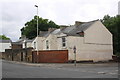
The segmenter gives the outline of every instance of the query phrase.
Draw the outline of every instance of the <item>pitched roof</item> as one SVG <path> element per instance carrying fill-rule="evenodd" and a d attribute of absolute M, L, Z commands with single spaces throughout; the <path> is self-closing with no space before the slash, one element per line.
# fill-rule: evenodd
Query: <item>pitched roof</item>
<path fill-rule="evenodd" d="M 12 42 L 12 44 L 21 44 L 23 43 L 16 42 Z"/>
<path fill-rule="evenodd" d="M 0 43 L 11 43 L 13 41 L 9 40 L 0 40 Z"/>
<path fill-rule="evenodd" d="M 19 40 L 15 42 L 20 43 L 21 43 L 25 40 L 23 39 L 19 39 Z"/>
<path fill-rule="evenodd" d="M 95 21 L 85 22 L 81 22 L 81 24 L 77 26 L 76 25 L 68 26 L 70 27 L 65 27 L 61 29 L 57 29 L 50 31 L 42 31 L 39 36 L 40 37 L 46 37 L 50 35 L 48 34 L 52 34 L 56 35 L 62 33 L 67 34 L 69 36 L 78 36 L 80 35 L 76 33 L 84 31 L 87 29 L 95 22 L 99 20 L 93 20 Z"/>
<path fill-rule="evenodd" d="M 51 32 L 45 31 L 41 31 L 39 35 L 39 37 L 47 37 L 50 33 Z"/>
<path fill-rule="evenodd" d="M 21 44 L 25 41 L 26 42 L 32 42 L 34 40 L 32 39 L 20 39 L 17 41 L 12 43 L 15 44 Z"/>
<path fill-rule="evenodd" d="M 73 26 L 68 27 L 62 30 L 63 33 L 68 35 L 71 36 L 78 36 L 80 35 L 76 33 L 84 31 L 87 29 L 95 22 L 97 21 L 95 20 L 96 21 L 85 22 L 78 26 L 73 25 Z"/>
<path fill-rule="evenodd" d="M 79 26 L 78 27 L 78 31 L 84 31 L 90 27 L 93 23 L 97 21 L 98 20 L 93 20 L 95 21 L 87 22 L 86 22 L 82 24 Z"/>
<path fill-rule="evenodd" d="M 28 42 L 32 42 L 33 40 L 26 39 L 23 41 Z"/>
<path fill-rule="evenodd" d="M 54 29 L 56 30 L 46 31 L 41 31 L 39 35 L 39 37 L 48 37 L 50 33 L 51 34 L 57 34 L 58 30 L 57 32 L 58 29 Z"/>
<path fill-rule="evenodd" d="M 53 31 L 52 30 L 51 34 L 60 34 L 61 33 L 61 29 L 57 29 Z"/>

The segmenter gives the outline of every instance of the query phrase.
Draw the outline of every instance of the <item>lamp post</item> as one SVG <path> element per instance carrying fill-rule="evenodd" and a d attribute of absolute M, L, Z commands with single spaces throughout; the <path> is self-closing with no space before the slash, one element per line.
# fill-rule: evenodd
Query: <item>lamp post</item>
<path fill-rule="evenodd" d="M 36 4 L 35 6 L 37 9 L 37 38 L 38 36 L 38 6 Z"/>
<path fill-rule="evenodd" d="M 38 33 L 38 6 L 36 4 L 35 6 L 37 9 L 37 39 L 39 34 Z M 37 64 L 38 62 L 38 54 L 39 56 L 38 51 L 38 39 L 36 42 L 37 47 L 36 45 L 37 53 Z"/>

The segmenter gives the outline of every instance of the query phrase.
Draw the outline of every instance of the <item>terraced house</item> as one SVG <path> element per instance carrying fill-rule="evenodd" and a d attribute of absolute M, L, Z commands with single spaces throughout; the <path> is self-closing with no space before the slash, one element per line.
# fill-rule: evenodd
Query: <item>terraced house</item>
<path fill-rule="evenodd" d="M 11 46 L 12 41 L 10 40 L 0 40 L 0 52 L 5 52 L 5 49 L 11 49 L 11 48 L 12 44 Z"/>
<path fill-rule="evenodd" d="M 112 59 L 113 52 L 113 48 L 112 35 L 108 30 L 99 20 L 94 20 L 96 21 L 84 22 L 80 22 L 76 21 L 75 24 L 67 27 L 63 27 L 59 29 L 49 29 L 49 31 L 42 32 L 41 30 L 39 37 L 36 37 L 32 43 L 32 48 L 33 46 L 34 50 L 68 50 L 68 59 L 71 60 L 69 61 L 74 60 L 74 51 L 73 49 L 75 45 L 76 49 L 76 60 L 79 61 L 95 61 L 93 62 L 102 61 L 107 61 Z"/>

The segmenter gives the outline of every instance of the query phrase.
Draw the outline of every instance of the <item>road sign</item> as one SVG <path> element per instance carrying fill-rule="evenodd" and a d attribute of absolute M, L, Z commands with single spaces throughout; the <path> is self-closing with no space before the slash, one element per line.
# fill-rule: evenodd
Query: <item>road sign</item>
<path fill-rule="evenodd" d="M 73 49 L 75 54 L 76 54 L 76 47 L 75 45 Z"/>
<path fill-rule="evenodd" d="M 75 57 L 74 61 L 74 65 L 76 66 L 76 47 L 75 45 L 73 49 L 74 51 L 74 59 Z"/>

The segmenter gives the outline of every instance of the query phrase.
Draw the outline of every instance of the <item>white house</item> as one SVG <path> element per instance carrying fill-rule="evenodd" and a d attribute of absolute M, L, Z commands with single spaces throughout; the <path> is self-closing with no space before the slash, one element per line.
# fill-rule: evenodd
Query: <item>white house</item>
<path fill-rule="evenodd" d="M 28 48 L 32 47 L 32 42 L 34 41 L 26 38 L 21 38 L 23 39 L 19 39 L 19 40 L 15 42 L 22 44 L 22 48 Z"/>
<path fill-rule="evenodd" d="M 34 40 L 30 40 L 26 39 L 24 41 L 23 39 L 22 46 L 24 48 L 28 48 L 32 47 L 32 41 Z"/>
<path fill-rule="evenodd" d="M 77 61 L 87 61 L 91 60 L 95 62 L 96 61 L 107 61 L 112 59 L 113 52 L 113 48 L 112 35 L 108 30 L 99 20 L 94 20 L 96 21 L 84 22 L 76 22 L 76 24 L 72 26 L 66 27 L 59 29 L 51 30 L 47 32 L 41 32 L 41 33 L 32 43 L 33 48 L 35 48 L 35 50 L 68 50 L 69 57 L 69 60 L 74 60 L 74 51 L 73 49 L 75 45 L 76 49 L 76 57 Z"/>
<path fill-rule="evenodd" d="M 5 52 L 5 49 L 11 49 L 11 42 L 13 41 L 9 40 L 0 40 L 0 52 Z"/>

